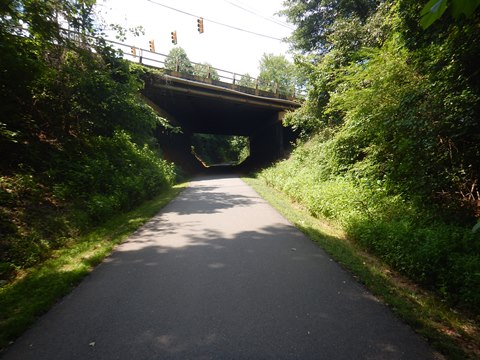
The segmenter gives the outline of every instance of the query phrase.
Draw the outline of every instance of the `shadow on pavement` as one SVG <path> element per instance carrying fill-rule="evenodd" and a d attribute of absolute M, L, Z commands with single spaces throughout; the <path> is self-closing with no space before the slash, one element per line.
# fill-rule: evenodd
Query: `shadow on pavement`
<path fill-rule="evenodd" d="M 238 179 L 228 178 L 220 186 L 205 177 L 194 179 L 193 185 L 123 244 L 71 293 L 36 324 L 4 355 L 4 360 L 21 359 L 239 359 L 434 359 L 427 345 L 395 317 L 324 252 L 252 193 L 235 188 L 245 186 Z"/>
<path fill-rule="evenodd" d="M 6 353 L 5 359 L 152 359 L 215 359 L 428 359 L 428 349 L 406 326 L 393 320 L 385 308 L 367 293 L 322 252 L 308 244 L 303 236 L 291 227 L 280 224 L 269 226 L 256 231 L 242 231 L 229 238 L 215 229 L 188 236 L 184 243 L 152 245 L 159 237 L 179 231 L 161 222 L 161 216 L 157 223 L 146 226 L 109 258 L 83 283 L 32 330 L 41 334 L 36 341 L 28 338 L 19 340 L 20 357 Z M 194 231 L 195 223 L 185 224 L 187 231 Z"/>

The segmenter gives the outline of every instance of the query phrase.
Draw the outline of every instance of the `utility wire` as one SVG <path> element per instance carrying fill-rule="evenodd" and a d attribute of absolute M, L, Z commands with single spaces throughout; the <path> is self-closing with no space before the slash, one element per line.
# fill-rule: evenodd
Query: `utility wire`
<path fill-rule="evenodd" d="M 223 23 L 203 17 L 203 19 L 212 23 L 214 23 L 218 25 L 230 28 L 235 30 L 244 32 L 258 36 L 259 36 L 279 41 L 283 41 L 283 39 L 263 34 L 258 33 L 244 29 L 236 27 Z M 146 0 L 149 2 L 162 7 L 196 18 L 200 18 L 200 16 L 181 10 L 162 4 L 152 0 Z"/>
<path fill-rule="evenodd" d="M 241 6 L 233 2 L 228 0 L 223 0 L 226 2 L 249 13 L 281 26 L 290 29 L 288 30 L 293 30 L 295 29 L 291 26 L 281 21 L 274 18 L 265 16 L 261 14 L 260 14 L 254 10 L 251 10 Z"/>

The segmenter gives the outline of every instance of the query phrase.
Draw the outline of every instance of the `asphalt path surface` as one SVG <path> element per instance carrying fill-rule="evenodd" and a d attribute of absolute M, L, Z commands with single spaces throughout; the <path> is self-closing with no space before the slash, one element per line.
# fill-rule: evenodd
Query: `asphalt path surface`
<path fill-rule="evenodd" d="M 297 230 L 236 176 L 212 176 L 197 179 L 155 217 L 121 245 L 70 294 L 57 304 L 8 349 L 2 358 L 6 360 L 103 359 L 415 359 L 432 359 L 437 358 L 427 344 L 370 294 L 323 251 Z"/>

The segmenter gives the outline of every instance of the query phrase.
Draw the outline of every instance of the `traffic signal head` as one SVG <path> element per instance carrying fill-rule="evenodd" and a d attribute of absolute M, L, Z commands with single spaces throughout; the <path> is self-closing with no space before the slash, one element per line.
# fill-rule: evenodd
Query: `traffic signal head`
<path fill-rule="evenodd" d="M 151 52 L 155 52 L 155 48 L 154 41 L 153 39 L 149 41 L 149 47 Z"/>
<path fill-rule="evenodd" d="M 204 29 L 203 18 L 199 18 L 198 20 L 197 18 L 197 25 L 198 31 L 200 34 L 204 32 Z"/>
<path fill-rule="evenodd" d="M 172 31 L 174 32 L 171 32 L 171 40 L 174 45 L 178 44 L 177 43 L 177 35 L 176 31 Z"/>
<path fill-rule="evenodd" d="M 131 53 L 135 58 L 136 54 L 136 48 L 135 47 L 131 47 Z"/>

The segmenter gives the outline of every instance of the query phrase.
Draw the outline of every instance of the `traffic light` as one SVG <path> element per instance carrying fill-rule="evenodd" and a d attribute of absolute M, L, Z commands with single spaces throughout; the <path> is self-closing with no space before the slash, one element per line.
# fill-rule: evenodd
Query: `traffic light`
<path fill-rule="evenodd" d="M 136 48 L 135 47 L 131 47 L 131 53 L 135 58 L 136 54 Z"/>
<path fill-rule="evenodd" d="M 204 32 L 204 29 L 203 18 L 199 18 L 198 20 L 197 18 L 197 25 L 198 31 L 200 34 Z"/>
<path fill-rule="evenodd" d="M 149 41 L 149 47 L 151 52 L 155 52 L 155 48 L 154 41 L 153 39 Z"/>
<path fill-rule="evenodd" d="M 171 32 L 171 40 L 174 45 L 178 44 L 177 43 L 177 35 L 176 31 L 172 31 L 174 32 Z"/>

